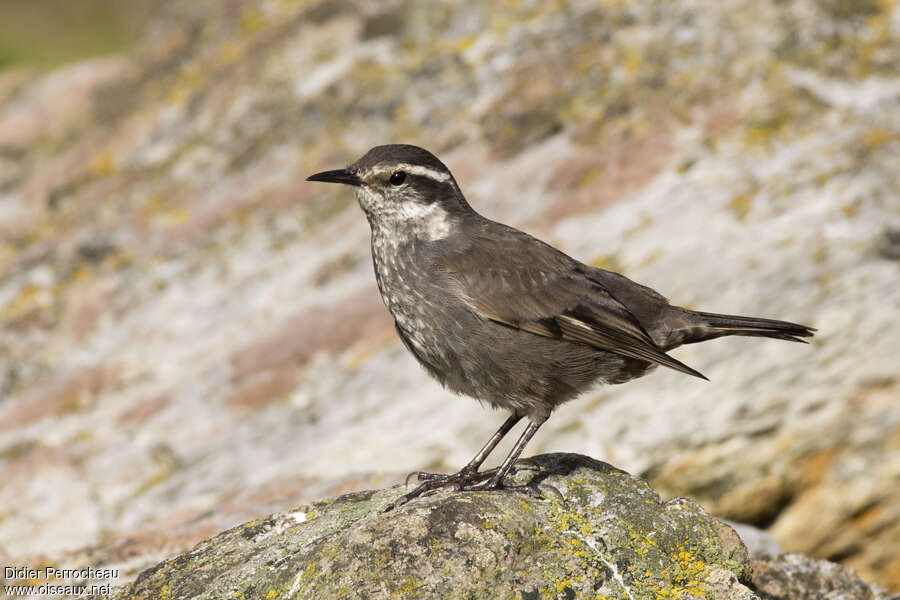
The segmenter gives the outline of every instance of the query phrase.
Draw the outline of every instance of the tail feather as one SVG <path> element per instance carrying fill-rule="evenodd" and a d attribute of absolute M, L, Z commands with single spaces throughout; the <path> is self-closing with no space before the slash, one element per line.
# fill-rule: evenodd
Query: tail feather
<path fill-rule="evenodd" d="M 811 327 L 789 322 L 771 319 L 691 311 L 699 326 L 692 327 L 691 335 L 680 343 L 692 343 L 729 335 L 765 337 L 804 343 L 809 343 L 802 338 L 813 336 L 816 329 Z"/>

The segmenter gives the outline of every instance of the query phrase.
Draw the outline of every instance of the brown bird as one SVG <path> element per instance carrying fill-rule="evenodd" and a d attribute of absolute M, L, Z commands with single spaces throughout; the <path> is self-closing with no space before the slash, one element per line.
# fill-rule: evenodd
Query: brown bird
<path fill-rule="evenodd" d="M 450 390 L 510 411 L 510 416 L 472 460 L 455 475 L 416 473 L 424 483 L 395 502 L 396 507 L 427 491 L 448 485 L 456 489 L 499 489 L 525 446 L 558 405 L 573 399 L 597 383 L 618 384 L 640 377 L 659 365 L 705 379 L 704 375 L 666 354 L 678 346 L 730 335 L 767 337 L 800 342 L 815 331 L 812 327 L 777 320 L 700 312 L 670 305 L 662 295 L 615 272 L 588 266 L 524 232 L 483 217 L 471 208 L 447 167 L 430 152 L 412 145 L 376 146 L 348 168 L 317 173 L 307 180 L 353 185 L 372 232 L 372 252 L 377 284 L 403 343 L 429 373 Z M 528 425 L 499 469 L 478 471 L 489 454 L 521 418 L 528 417 Z"/>

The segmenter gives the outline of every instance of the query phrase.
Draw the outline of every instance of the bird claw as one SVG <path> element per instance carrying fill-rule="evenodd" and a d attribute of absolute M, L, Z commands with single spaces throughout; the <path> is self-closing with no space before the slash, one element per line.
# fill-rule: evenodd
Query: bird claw
<path fill-rule="evenodd" d="M 422 483 L 414 489 L 396 500 L 386 508 L 385 512 L 392 510 L 425 493 L 434 490 L 447 487 L 457 491 L 465 489 L 472 484 L 477 484 L 491 477 L 496 470 L 481 472 L 464 469 L 454 474 L 437 474 L 421 472 L 414 472 L 409 474 L 406 479 L 407 486 L 411 477 L 416 476 Z"/>
<path fill-rule="evenodd" d="M 442 474 L 417 471 L 409 473 L 405 480 L 405 485 L 409 486 L 409 480 L 414 477 L 422 483 L 410 492 L 405 494 L 386 507 L 384 512 L 388 512 L 405 504 L 411 500 L 431 491 L 442 488 L 449 488 L 455 491 L 472 491 L 476 492 L 496 490 L 507 490 L 524 493 L 534 497 L 544 497 L 542 490 L 547 489 L 551 490 L 560 500 L 564 500 L 563 495 L 554 487 L 547 485 L 536 486 L 531 484 L 506 486 L 502 481 L 495 481 L 494 478 L 500 467 L 482 471 L 477 471 L 465 469 L 453 474 Z M 524 466 L 540 470 L 540 465 L 531 459 L 519 459 L 514 464 L 514 470 Z"/>
<path fill-rule="evenodd" d="M 464 470 L 452 475 L 441 473 L 432 473 L 420 471 L 415 471 L 408 473 L 404 481 L 404 485 L 408 487 L 410 479 L 414 477 L 421 482 L 445 479 L 462 475 L 465 469 Z M 537 462 L 530 458 L 518 459 L 514 464 L 513 469 L 517 469 L 520 467 L 528 467 L 536 470 L 540 470 L 540 466 Z M 496 467 L 482 472 L 471 471 L 471 473 L 489 477 L 494 475 L 500 467 Z"/>
<path fill-rule="evenodd" d="M 404 481 L 404 485 L 408 487 L 410 479 L 414 477 L 420 482 L 441 481 L 448 480 L 445 485 L 439 486 L 442 487 L 446 486 L 448 487 L 453 484 L 452 480 L 456 478 L 462 479 L 462 471 L 454 474 L 432 473 L 417 471 L 408 474 Z"/>
<path fill-rule="evenodd" d="M 521 466 L 528 467 L 537 470 L 541 469 L 541 465 L 531 458 L 525 458 L 521 459 L 517 459 L 513 465 L 513 470 Z"/>
<path fill-rule="evenodd" d="M 419 481 L 424 481 L 438 478 L 444 475 L 439 474 L 430 473 L 419 471 L 409 472 L 404 481 L 404 485 L 408 487 L 410 479 L 414 477 Z"/>
<path fill-rule="evenodd" d="M 468 491 L 474 491 L 478 492 L 489 491 L 509 491 L 526 493 L 533 496 L 540 495 L 539 490 L 531 484 L 515 485 L 507 485 L 492 478 L 490 480 L 473 485 Z"/>
<path fill-rule="evenodd" d="M 548 484 L 541 484 L 536 487 L 541 493 L 542 497 L 544 491 L 551 491 L 554 496 L 561 502 L 565 503 L 565 497 L 559 489 L 555 487 Z"/>

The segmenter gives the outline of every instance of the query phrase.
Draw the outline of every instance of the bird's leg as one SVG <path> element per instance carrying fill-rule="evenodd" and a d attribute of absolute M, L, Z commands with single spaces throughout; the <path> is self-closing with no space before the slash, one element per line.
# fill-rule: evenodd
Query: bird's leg
<path fill-rule="evenodd" d="M 538 421 L 530 420 L 527 426 L 504 461 L 489 480 L 485 484 L 478 487 L 478 489 L 486 490 L 503 488 L 503 480 L 517 462 L 518 458 L 528 443 L 541 425 L 546 421 L 546 417 Z"/>
<path fill-rule="evenodd" d="M 410 473 L 407 477 L 407 483 L 410 477 L 415 476 L 423 483 L 410 492 L 399 498 L 386 509 L 388 510 L 400 506 L 426 492 L 443 487 L 453 487 L 459 490 L 469 485 L 483 481 L 489 478 L 494 474 L 493 470 L 483 473 L 477 472 L 480 466 L 508 432 L 521 420 L 522 416 L 514 411 L 470 462 L 455 474 L 436 474 L 420 472 Z"/>
<path fill-rule="evenodd" d="M 471 475 L 475 474 L 488 456 L 511 429 L 521 420 L 522 416 L 514 412 L 499 428 L 470 462 L 459 471 L 456 475 L 466 474 Z M 414 475 L 421 481 L 445 478 L 449 476 L 445 474 L 437 474 L 421 472 L 414 472 L 407 475 L 407 480 Z"/>

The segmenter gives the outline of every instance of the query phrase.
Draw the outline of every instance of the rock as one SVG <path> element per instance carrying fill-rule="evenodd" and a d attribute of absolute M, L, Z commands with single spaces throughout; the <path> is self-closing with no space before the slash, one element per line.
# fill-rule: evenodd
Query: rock
<path fill-rule="evenodd" d="M 538 498 L 518 492 L 437 492 L 385 514 L 384 509 L 404 491 L 400 486 L 381 491 L 358 492 L 246 523 L 199 544 L 192 550 L 143 572 L 132 585 L 117 591 L 116 599 L 274 598 L 632 598 L 757 598 L 748 588 L 750 563 L 746 549 L 732 529 L 705 513 L 694 501 L 678 498 L 663 502 L 646 482 L 598 461 L 569 453 L 536 456 L 539 472 L 524 467 L 514 476 L 523 483 L 555 488 L 565 499 L 549 492 Z"/>
<path fill-rule="evenodd" d="M 886 600 L 898 598 L 879 586 L 869 585 L 862 581 L 853 570 L 838 564 L 810 558 L 795 554 L 785 554 L 781 556 L 752 560 L 753 576 L 752 585 L 762 600 Z"/>
<path fill-rule="evenodd" d="M 571 454 L 548 454 L 533 458 L 539 469 L 522 466 L 511 478 L 545 492 L 540 497 L 517 492 L 457 492 L 442 490 L 387 513 L 384 509 L 404 492 L 403 487 L 353 493 L 251 521 L 208 539 L 190 551 L 142 572 L 133 584 L 116 590 L 115 599 L 295 598 L 459 598 L 476 599 L 601 598 L 638 600 L 648 598 L 694 598 L 743 600 L 889 600 L 886 590 L 865 584 L 847 567 L 792 554 L 751 558 L 732 527 L 710 516 L 694 502 L 680 497 L 663 502 L 647 482 L 588 457 Z"/>
<path fill-rule="evenodd" d="M 781 555 L 782 551 L 777 541 L 766 531 L 750 525 L 723 519 L 722 520 L 738 534 L 751 556 L 755 558 Z"/>

